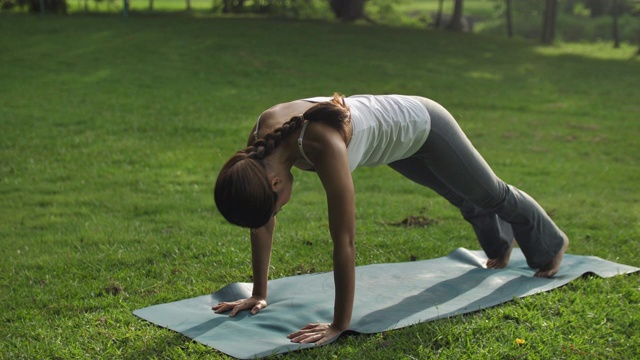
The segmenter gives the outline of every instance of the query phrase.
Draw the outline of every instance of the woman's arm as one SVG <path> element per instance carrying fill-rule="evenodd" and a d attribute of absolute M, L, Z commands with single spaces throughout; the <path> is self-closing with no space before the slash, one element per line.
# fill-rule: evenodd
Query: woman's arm
<path fill-rule="evenodd" d="M 355 199 L 352 179 L 346 159 L 346 148 L 343 144 L 345 155 L 336 153 L 341 160 L 331 162 L 331 164 L 320 161 L 315 162 L 317 172 L 322 182 L 326 192 L 328 205 L 328 212 L 330 231 L 333 242 L 333 260 L 335 291 L 334 319 L 332 324 L 337 330 L 344 331 L 348 329 L 350 324 L 354 299 L 355 285 Z"/>
<path fill-rule="evenodd" d="M 267 306 L 266 300 L 267 296 L 268 275 L 272 248 L 273 235 L 276 221 L 274 216 L 269 222 L 260 228 L 251 230 L 252 265 L 253 271 L 253 285 L 252 297 L 247 299 L 241 299 L 231 302 L 223 302 L 211 307 L 217 314 L 231 310 L 230 316 L 233 317 L 240 311 L 245 310 L 250 310 L 254 315 Z"/>
<path fill-rule="evenodd" d="M 252 258 L 253 280 L 253 290 L 252 295 L 266 299 L 267 297 L 267 293 L 268 277 L 274 230 L 276 221 L 275 216 L 274 216 L 261 228 L 251 230 L 251 244 Z"/>
<path fill-rule="evenodd" d="M 311 324 L 296 333 L 289 336 L 294 342 L 314 342 L 321 344 L 330 340 L 349 328 L 352 314 L 355 289 L 355 197 L 353 183 L 349 167 L 346 146 L 339 132 L 321 123 L 310 123 L 308 129 L 308 135 L 305 139 L 305 150 L 313 163 L 325 190 L 327 196 L 330 231 L 334 246 L 333 259 L 335 290 L 334 319 L 330 327 L 325 324 Z"/>

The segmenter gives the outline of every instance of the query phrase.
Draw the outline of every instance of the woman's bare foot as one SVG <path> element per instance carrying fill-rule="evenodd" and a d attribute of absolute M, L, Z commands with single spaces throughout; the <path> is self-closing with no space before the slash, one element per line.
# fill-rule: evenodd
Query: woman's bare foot
<path fill-rule="evenodd" d="M 513 239 L 509 247 L 505 252 L 503 255 L 498 258 L 494 259 L 488 259 L 486 263 L 487 268 L 492 269 L 500 269 L 504 268 L 508 264 L 510 257 L 512 251 L 515 245 L 516 241 L 514 240 Z"/>
<path fill-rule="evenodd" d="M 567 249 L 569 244 L 569 240 L 567 236 L 563 233 L 564 242 L 563 246 L 554 258 L 547 264 L 539 269 L 534 275 L 536 277 L 540 277 L 549 278 L 556 274 L 560 267 L 563 256 Z"/>

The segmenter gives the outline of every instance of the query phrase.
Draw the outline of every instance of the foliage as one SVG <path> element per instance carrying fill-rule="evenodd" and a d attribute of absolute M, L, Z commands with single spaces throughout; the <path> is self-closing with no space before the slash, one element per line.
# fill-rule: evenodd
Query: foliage
<path fill-rule="evenodd" d="M 637 68 L 640 60 L 631 58 L 635 49 L 626 44 L 618 51 L 602 44 L 563 44 L 543 48 L 518 40 L 365 24 L 348 25 L 336 22 L 292 21 L 179 13 L 132 16 L 124 22 L 121 15 L 46 17 L 0 14 L 0 217 L 0 359 L 135 359 L 226 358 L 223 354 L 132 316 L 132 309 L 207 294 L 233 282 L 250 280 L 249 234 L 226 223 L 214 208 L 211 191 L 217 171 L 230 154 L 244 143 L 259 113 L 276 102 L 339 91 L 345 93 L 403 93 L 429 95 L 450 109 L 481 153 L 502 178 L 534 195 L 572 239 L 569 253 L 593 255 L 639 267 L 640 178 Z M 587 277 L 562 288 L 475 313 L 377 335 L 345 336 L 335 344 L 292 354 L 286 358 L 404 358 L 469 359 L 639 358 L 640 275 L 602 279 Z M 479 249 L 472 230 L 446 201 L 383 167 L 354 171 L 357 194 L 357 265 L 439 257 L 460 246 Z M 313 174 L 296 171 L 293 200 L 279 216 L 270 278 L 331 269 L 331 251 L 322 186 Z M 412 215 L 437 220 L 437 224 L 426 228 L 390 226 Z"/>
<path fill-rule="evenodd" d="M 225 3 L 230 4 L 230 11 L 239 14 L 246 14 L 250 13 L 268 16 L 301 19 L 315 19 L 330 20 L 336 18 L 329 7 L 329 0 L 190 0 L 191 11 L 221 14 Z M 612 25 L 610 16 L 591 17 L 589 7 L 590 2 L 586 0 L 569 0 L 562 3 L 563 11 L 560 12 L 556 29 L 557 39 L 563 41 L 596 41 L 607 40 L 612 37 Z M 416 27 L 423 28 L 434 24 L 437 1 L 428 2 L 421 0 L 366 0 L 365 5 L 366 20 L 382 25 Z M 464 0 L 464 14 L 469 30 L 499 36 L 506 36 L 505 13 L 505 0 Z M 543 1 L 513 1 L 515 36 L 538 40 L 541 36 Z M 620 0 L 622 15 L 619 22 L 621 40 L 632 43 L 640 41 L 640 21 L 637 16 L 640 12 L 640 0 Z M 122 2 L 117 0 L 84 0 L 68 3 L 65 8 L 72 12 L 122 12 Z M 176 0 L 154 0 L 153 8 L 155 12 L 185 10 L 185 2 Z M 31 11 L 39 12 L 39 0 L 0 0 L 0 6 L 5 10 L 32 4 Z M 149 11 L 148 0 L 130 0 L 130 12 Z M 444 6 L 445 18 L 449 19 L 453 9 L 453 1 L 445 1 Z M 65 2 L 65 0 L 46 0 L 56 2 Z"/>
<path fill-rule="evenodd" d="M 370 0 L 365 3 L 366 5 L 365 9 L 368 17 L 375 22 L 392 25 L 403 24 L 406 20 L 401 13 L 396 10 L 398 4 L 402 3 L 402 0 Z"/>
<path fill-rule="evenodd" d="M 557 19 L 556 32 L 556 38 L 562 41 L 575 42 L 584 41 L 589 42 L 607 40 L 612 39 L 612 20 L 610 16 L 601 16 L 593 18 L 589 16 L 589 12 L 577 4 L 573 9 L 573 13 L 560 12 Z M 539 39 L 541 33 L 543 1 L 513 1 L 513 24 L 515 35 L 529 39 Z M 640 18 L 630 13 L 620 15 L 619 22 L 620 37 L 625 41 L 632 43 L 640 41 Z M 505 7 L 498 3 L 494 17 L 495 21 L 489 21 L 481 27 L 480 31 L 484 33 L 498 36 L 506 34 L 505 26 L 503 22 Z"/>
<path fill-rule="evenodd" d="M 584 41 L 593 41 L 610 40 L 612 37 L 612 20 L 608 17 L 601 17 L 587 20 L 582 18 L 567 16 L 560 16 L 559 21 L 559 25 L 561 33 L 560 36 L 562 40 L 571 42 Z M 640 19 L 629 15 L 624 15 L 619 18 L 619 30 L 621 38 L 631 42 L 636 42 L 640 41 Z"/>
<path fill-rule="evenodd" d="M 301 19 L 315 17 L 322 17 L 328 7 L 326 0 L 239 0 L 215 0 L 213 10 L 232 13 L 244 13 L 267 14 L 292 17 Z"/>
<path fill-rule="evenodd" d="M 269 5 L 266 9 L 265 13 L 294 18 L 298 19 L 329 18 L 329 13 L 327 1 L 309 0 L 293 0 L 289 2 L 282 0 L 271 0 Z"/>
<path fill-rule="evenodd" d="M 34 13 L 41 13 L 42 9 L 41 8 L 44 3 L 44 11 L 48 13 L 52 13 L 63 14 L 67 13 L 67 8 L 68 8 L 66 0 L 0 0 L 0 9 L 5 10 L 11 10 L 15 8 L 19 8 L 22 9 L 27 8 L 29 12 Z"/>

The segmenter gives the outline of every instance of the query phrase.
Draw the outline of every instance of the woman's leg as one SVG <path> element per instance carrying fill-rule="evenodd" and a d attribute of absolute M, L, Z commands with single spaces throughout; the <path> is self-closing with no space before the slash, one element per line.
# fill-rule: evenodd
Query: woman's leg
<path fill-rule="evenodd" d="M 415 161 L 414 165 L 422 164 L 419 171 L 425 171 L 421 184 L 431 187 L 461 209 L 464 216 L 473 226 L 485 251 L 492 252 L 487 254 L 491 259 L 494 251 L 508 251 L 509 239 L 505 239 L 508 232 L 503 224 L 508 223 L 525 256 L 530 267 L 538 269 L 544 269 L 561 258 L 567 243 L 566 237 L 535 200 L 520 190 L 500 180 L 473 146 L 449 112 L 437 103 L 425 98 L 416 98 L 424 104 L 431 116 L 431 131 L 423 147 L 409 159 Z M 395 163 L 391 166 L 396 168 L 403 167 Z M 413 173 L 419 170 L 413 168 Z M 455 193 L 458 197 L 450 194 Z"/>
<path fill-rule="evenodd" d="M 502 220 L 492 211 L 486 211 L 476 206 L 469 201 L 464 199 L 461 195 L 454 191 L 433 174 L 424 160 L 417 156 L 413 156 L 408 158 L 391 163 L 389 166 L 404 176 L 419 184 L 430 188 L 443 197 L 459 209 L 464 219 L 468 221 L 472 226 L 477 237 L 486 255 L 491 259 L 499 259 L 509 250 L 514 236 L 510 225 Z"/>

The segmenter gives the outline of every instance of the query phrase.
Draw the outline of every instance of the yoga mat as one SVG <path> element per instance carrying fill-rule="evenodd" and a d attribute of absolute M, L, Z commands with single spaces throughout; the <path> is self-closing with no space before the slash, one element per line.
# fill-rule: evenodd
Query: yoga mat
<path fill-rule="evenodd" d="M 471 312 L 497 305 L 513 299 L 557 288 L 587 273 L 593 273 L 603 278 L 640 271 L 640 269 L 590 256 L 565 255 L 560 271 L 551 279 L 535 278 L 520 250 L 514 248 L 508 268 L 497 270 L 485 269 L 486 257 L 483 252 L 459 248 L 447 256 L 429 260 L 401 263 L 388 263 L 356 267 L 356 296 L 350 330 L 361 333 L 374 333 Z M 244 310 L 231 319 L 227 314 L 215 314 L 211 307 L 221 301 L 231 301 L 252 296 L 252 283 L 233 283 L 212 294 L 139 309 L 132 312 L 137 316 L 158 325 L 175 331 L 236 358 L 257 358 L 315 346 L 291 343 L 285 336 L 312 322 L 332 322 L 334 294 L 333 272 L 294 276 L 273 280 L 268 283 L 268 306 L 255 316 Z"/>

